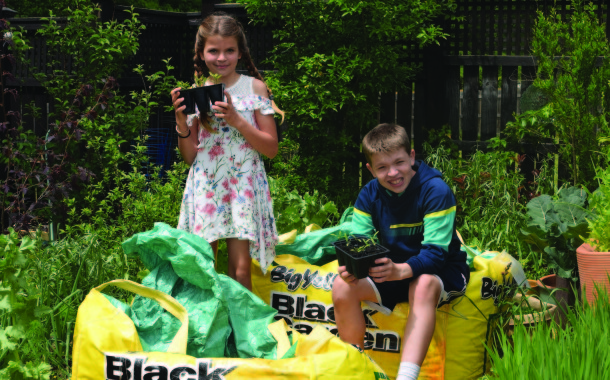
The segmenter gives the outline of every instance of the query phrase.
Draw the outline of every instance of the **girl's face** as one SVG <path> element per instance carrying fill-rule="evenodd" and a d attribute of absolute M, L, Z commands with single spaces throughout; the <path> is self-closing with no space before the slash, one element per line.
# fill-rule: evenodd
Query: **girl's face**
<path fill-rule="evenodd" d="M 235 73 L 236 68 L 238 61 L 241 57 L 238 47 L 238 43 L 236 37 L 224 37 L 217 35 L 207 38 L 201 57 L 204 61 L 210 72 L 220 75 L 225 78 Z"/>

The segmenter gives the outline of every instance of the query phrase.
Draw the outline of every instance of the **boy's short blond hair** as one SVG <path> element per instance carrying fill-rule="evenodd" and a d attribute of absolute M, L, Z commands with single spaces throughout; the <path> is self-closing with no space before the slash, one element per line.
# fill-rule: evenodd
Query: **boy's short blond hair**
<path fill-rule="evenodd" d="M 376 153 L 386 153 L 395 151 L 402 147 L 408 154 L 411 150 L 411 146 L 409 137 L 405 129 L 400 125 L 388 123 L 384 123 L 378 125 L 366 134 L 362 143 L 365 156 L 368 163 L 372 165 L 372 155 Z"/>

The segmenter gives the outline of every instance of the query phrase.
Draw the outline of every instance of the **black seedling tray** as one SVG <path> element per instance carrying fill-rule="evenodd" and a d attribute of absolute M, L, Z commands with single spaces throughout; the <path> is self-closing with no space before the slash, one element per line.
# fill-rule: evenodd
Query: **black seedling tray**
<path fill-rule="evenodd" d="M 222 83 L 220 84 L 179 90 L 180 96 L 184 98 L 182 104 L 187 106 L 183 111 L 186 115 L 194 114 L 196 112 L 195 107 L 196 104 L 200 113 L 205 113 L 210 111 L 210 101 L 213 105 L 217 101 L 224 101 L 224 92 L 225 86 Z"/>
<path fill-rule="evenodd" d="M 367 277 L 369 273 L 369 268 L 381 265 L 374 262 L 377 258 L 387 257 L 389 250 L 381 245 L 377 244 L 371 245 L 358 252 L 357 249 L 365 245 L 364 240 L 368 240 L 366 237 L 350 236 L 347 241 L 345 239 L 339 240 L 333 243 L 337 257 L 339 266 L 345 265 L 348 272 L 359 279 Z"/>

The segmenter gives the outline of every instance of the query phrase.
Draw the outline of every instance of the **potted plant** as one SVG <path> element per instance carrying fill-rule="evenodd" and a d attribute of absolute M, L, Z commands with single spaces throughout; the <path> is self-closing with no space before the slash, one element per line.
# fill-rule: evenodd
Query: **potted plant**
<path fill-rule="evenodd" d="M 189 86 L 182 86 L 184 89 L 181 88 L 180 93 L 184 100 L 182 104 L 186 105 L 186 108 L 182 111 L 187 115 L 196 113 L 195 104 L 200 113 L 204 113 L 210 111 L 210 103 L 213 104 L 217 101 L 224 101 L 224 83 L 220 83 L 220 74 L 211 73 L 208 78 L 201 76 L 194 75 L 195 86 L 191 88 L 184 88 Z M 206 79 L 210 79 L 214 84 L 205 86 Z"/>
<path fill-rule="evenodd" d="M 369 273 L 369 268 L 381 265 L 374 263 L 376 259 L 384 257 L 389 253 L 389 250 L 381 245 L 376 243 L 375 237 L 368 237 L 361 235 L 350 235 L 342 238 L 333 243 L 337 257 L 339 266 L 345 265 L 348 272 L 359 279 L 367 277 Z"/>
<path fill-rule="evenodd" d="M 600 187 L 594 192 L 590 198 L 590 210 L 595 214 L 588 218 L 588 222 L 590 231 L 587 241 L 577 248 L 577 258 L 580 278 L 581 288 L 587 300 L 590 304 L 594 304 L 597 290 L 596 285 L 601 291 L 605 287 L 609 295 L 610 293 L 610 287 L 608 275 L 610 277 L 610 166 L 596 176 L 600 183 Z"/>
<path fill-rule="evenodd" d="M 571 285 L 578 281 L 578 267 L 576 257 L 576 250 L 583 242 L 582 235 L 586 236 L 588 232 L 588 225 L 587 218 L 592 213 L 585 208 L 587 200 L 587 192 L 583 189 L 575 187 L 560 189 L 556 198 L 546 195 L 539 196 L 527 203 L 527 227 L 521 230 L 524 237 L 524 241 L 528 243 L 534 251 L 546 255 L 550 267 L 556 274 L 543 277 L 539 285 L 541 291 L 554 287 L 570 289 Z M 573 292 L 567 292 L 559 288 L 553 294 L 560 303 L 573 304 L 575 299 Z M 569 281 L 561 281 L 565 278 Z"/>

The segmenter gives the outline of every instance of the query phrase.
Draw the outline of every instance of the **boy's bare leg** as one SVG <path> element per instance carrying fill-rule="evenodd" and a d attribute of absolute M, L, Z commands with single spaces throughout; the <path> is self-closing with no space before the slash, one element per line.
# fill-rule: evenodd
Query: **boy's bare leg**
<path fill-rule="evenodd" d="M 242 240 L 235 238 L 226 239 L 228 255 L 228 272 L 229 276 L 251 291 L 252 290 L 251 275 L 251 266 L 252 260 L 249 251 L 249 240 Z"/>
<path fill-rule="evenodd" d="M 426 355 L 434 332 L 436 317 L 436 310 L 441 291 L 441 285 L 438 279 L 434 276 L 425 274 L 412 281 L 409 287 L 409 297 L 410 309 L 404 334 L 405 344 L 404 342 L 401 361 L 413 363 L 421 366 Z"/>
<path fill-rule="evenodd" d="M 366 327 L 364 317 L 361 306 L 361 301 L 369 300 L 377 303 L 377 299 L 374 290 L 367 279 L 356 280 L 349 285 L 341 276 L 337 276 L 333 284 L 333 288 L 332 293 L 336 325 L 339 332 L 339 336 L 344 342 L 356 345 L 364 350 L 364 338 Z"/>

